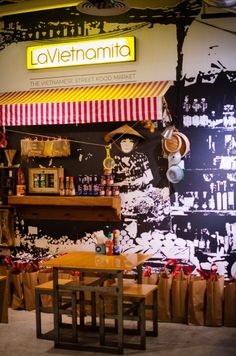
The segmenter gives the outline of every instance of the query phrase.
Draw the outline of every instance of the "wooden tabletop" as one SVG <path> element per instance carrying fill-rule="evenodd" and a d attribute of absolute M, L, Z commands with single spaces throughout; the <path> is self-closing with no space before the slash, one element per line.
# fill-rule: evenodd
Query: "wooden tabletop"
<path fill-rule="evenodd" d="M 123 254 L 110 256 L 97 254 L 94 252 L 77 252 L 79 251 L 69 253 L 50 260 L 46 262 L 42 262 L 41 265 L 43 266 L 61 268 L 70 268 L 87 269 L 95 271 L 104 270 L 113 270 L 130 271 L 135 267 L 141 264 L 145 261 L 152 257 L 151 255 L 143 254 Z"/>

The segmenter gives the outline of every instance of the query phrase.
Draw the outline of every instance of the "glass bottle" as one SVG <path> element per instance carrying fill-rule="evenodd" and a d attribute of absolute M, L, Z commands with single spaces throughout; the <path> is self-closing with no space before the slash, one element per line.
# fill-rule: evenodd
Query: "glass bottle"
<path fill-rule="evenodd" d="M 68 176 L 66 176 L 65 189 L 65 195 L 68 196 L 70 191 L 70 177 Z"/>
<path fill-rule="evenodd" d="M 205 210 L 207 209 L 207 191 L 203 191 L 203 196 L 202 209 Z"/>
<path fill-rule="evenodd" d="M 231 183 L 229 187 L 228 196 L 228 209 L 230 210 L 234 210 L 234 205 L 235 207 L 234 200 L 234 187 L 232 183 Z"/>
<path fill-rule="evenodd" d="M 201 229 L 200 233 L 199 248 L 203 250 L 205 249 L 205 241 L 203 235 L 203 229 Z"/>
<path fill-rule="evenodd" d="M 199 247 L 199 242 L 197 229 L 195 229 L 194 235 L 194 239 L 193 244 L 194 242 L 194 247 L 197 248 Z"/>
<path fill-rule="evenodd" d="M 25 176 L 23 171 L 21 167 L 19 167 L 17 173 L 17 185 L 25 185 Z"/>
<path fill-rule="evenodd" d="M 34 174 L 33 177 L 33 184 L 35 188 L 38 188 L 39 186 L 39 174 Z"/>
<path fill-rule="evenodd" d="M 71 176 L 69 178 L 69 195 L 71 196 L 75 196 L 75 191 L 74 178 L 75 177 Z"/>
<path fill-rule="evenodd" d="M 45 183 L 45 174 L 41 174 L 40 177 L 40 186 L 41 188 L 45 188 L 46 184 Z"/>
<path fill-rule="evenodd" d="M 106 247 L 106 255 L 113 255 L 113 238 L 112 233 L 108 233 L 107 239 L 105 243 Z"/>
<path fill-rule="evenodd" d="M 196 97 L 193 101 L 192 107 L 194 112 L 194 114 L 192 118 L 192 125 L 196 127 L 198 127 L 200 123 L 200 119 L 199 115 L 200 105 L 197 98 Z"/>
<path fill-rule="evenodd" d="M 221 210 L 222 208 L 222 194 L 220 190 L 220 181 L 217 181 L 217 187 L 216 200 L 217 210 Z"/>
<path fill-rule="evenodd" d="M 115 255 L 119 255 L 120 253 L 120 247 L 119 232 L 118 230 L 114 230 L 113 233 L 113 254 Z"/>
<path fill-rule="evenodd" d="M 199 209 L 199 194 L 196 190 L 196 192 L 194 192 L 194 198 L 193 207 L 195 210 Z"/>
<path fill-rule="evenodd" d="M 211 183 L 210 185 L 211 195 L 210 193 L 210 198 L 208 202 L 209 209 L 211 210 L 215 210 L 216 204 L 215 204 L 214 189 L 214 183 Z"/>
<path fill-rule="evenodd" d="M 227 185 L 227 181 L 223 181 L 223 186 L 222 201 L 222 208 L 223 210 L 227 210 L 228 206 L 227 192 L 226 189 Z"/>
<path fill-rule="evenodd" d="M 59 194 L 60 196 L 64 196 L 65 194 L 64 179 L 64 177 L 60 177 L 59 180 Z"/>

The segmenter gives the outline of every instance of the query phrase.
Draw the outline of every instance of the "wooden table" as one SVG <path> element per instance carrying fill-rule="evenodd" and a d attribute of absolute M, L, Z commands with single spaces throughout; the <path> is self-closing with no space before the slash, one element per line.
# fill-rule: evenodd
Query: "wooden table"
<path fill-rule="evenodd" d="M 144 254 L 123 254 L 110 256 L 97 254 L 94 252 L 73 252 L 42 263 L 43 266 L 53 267 L 54 295 L 54 314 L 55 342 L 55 347 L 93 351 L 114 352 L 121 354 L 123 353 L 123 299 L 122 295 L 123 291 L 123 278 L 124 272 L 132 271 L 135 268 L 137 268 L 138 276 L 137 282 L 141 284 L 142 278 L 142 264 L 152 256 Z M 77 287 L 75 288 L 81 291 L 100 292 L 108 291 L 117 293 L 118 329 L 118 340 L 117 347 L 113 348 L 104 346 L 80 345 L 80 343 L 65 343 L 60 340 L 59 325 L 59 315 L 58 270 L 77 270 L 83 273 L 88 273 L 95 272 L 108 279 L 112 275 L 118 280 L 118 287 L 106 287 L 98 285 L 92 286 L 86 286 Z"/>

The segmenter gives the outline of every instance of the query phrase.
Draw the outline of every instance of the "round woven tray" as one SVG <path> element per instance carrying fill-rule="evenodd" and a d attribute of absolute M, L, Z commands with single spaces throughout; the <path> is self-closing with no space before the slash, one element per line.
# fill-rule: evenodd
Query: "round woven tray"
<path fill-rule="evenodd" d="M 176 133 L 176 136 L 177 134 L 180 138 L 181 140 L 181 144 L 180 151 L 179 149 L 182 158 L 189 152 L 190 148 L 190 142 L 187 136 L 184 134 L 180 132 Z"/>
<path fill-rule="evenodd" d="M 169 153 L 175 152 L 180 150 L 181 146 L 181 139 L 175 132 L 170 139 L 165 139 L 163 144 L 165 152 L 166 150 L 168 154 Z"/>

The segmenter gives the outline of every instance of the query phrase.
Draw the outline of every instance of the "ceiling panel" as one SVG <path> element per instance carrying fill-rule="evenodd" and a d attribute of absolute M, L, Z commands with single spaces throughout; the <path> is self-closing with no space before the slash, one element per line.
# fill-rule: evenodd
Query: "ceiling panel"
<path fill-rule="evenodd" d="M 16 0 L 8 1 L 4 0 L 2 1 L 0 0 L 0 16 L 4 16 L 11 15 L 19 13 L 31 12 L 50 9 L 75 6 L 83 0 L 72 1 L 60 0 Z M 181 3 L 181 0 L 125 0 L 131 8 L 139 8 L 144 9 L 148 8 L 153 9 L 164 8 L 168 8 L 175 7 L 179 3 Z"/>

